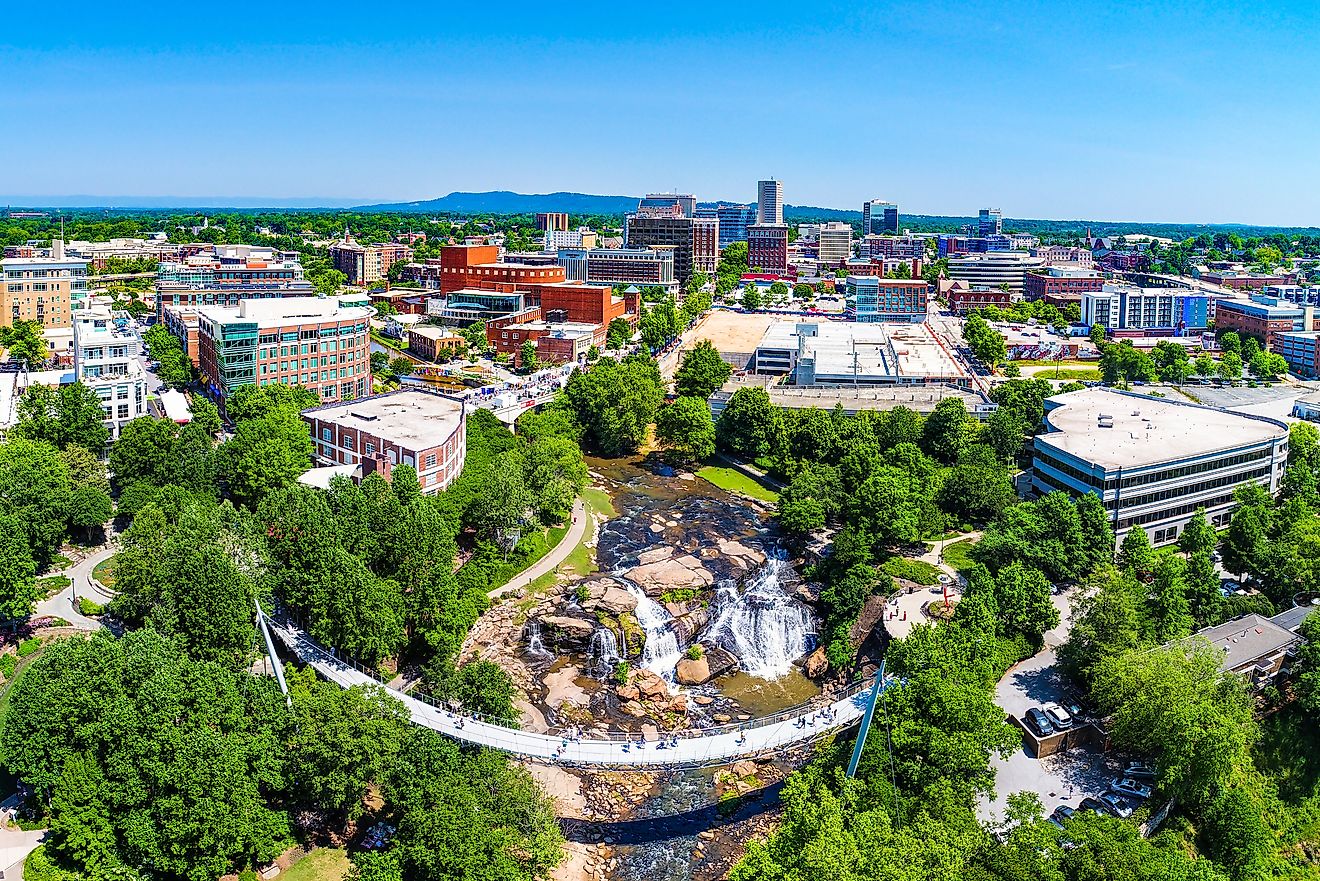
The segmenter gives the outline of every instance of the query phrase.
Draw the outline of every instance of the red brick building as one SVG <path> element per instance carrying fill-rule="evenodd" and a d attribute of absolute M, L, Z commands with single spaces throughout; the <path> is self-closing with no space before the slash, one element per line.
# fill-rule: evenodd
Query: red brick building
<path fill-rule="evenodd" d="M 416 469 L 423 494 L 436 494 L 454 480 L 462 470 L 465 457 L 466 406 L 462 401 L 423 389 L 402 389 L 397 391 L 360 399 L 348 404 L 329 404 L 303 411 L 303 419 L 308 422 L 315 447 L 315 457 L 322 465 L 357 465 L 383 457 L 390 466 L 407 465 Z"/>
<path fill-rule="evenodd" d="M 546 320 L 546 312 L 541 308 L 532 308 L 519 313 L 490 321 L 486 325 L 487 341 L 497 352 L 512 356 L 515 366 L 522 367 L 522 346 L 531 341 L 536 347 L 538 360 L 547 363 L 565 363 L 578 360 L 586 356 L 592 346 L 603 347 L 607 336 L 607 325 L 583 322 Z"/>
<path fill-rule="evenodd" d="M 964 315 L 973 310 L 991 306 L 1006 308 L 1011 304 L 1012 297 L 1011 293 L 997 288 L 969 288 L 961 286 L 955 286 L 946 292 L 946 297 L 949 307 L 955 314 Z"/>
<path fill-rule="evenodd" d="M 438 270 L 440 291 L 446 293 L 467 288 L 480 288 L 489 282 L 502 282 L 511 284 L 520 290 L 536 285 L 566 281 L 565 269 L 560 266 L 500 262 L 499 246 L 490 245 L 458 245 L 442 248 Z"/>
<path fill-rule="evenodd" d="M 1062 305 L 1070 303 L 1080 304 L 1083 294 L 1089 292 L 1097 292 L 1103 290 L 1104 278 L 1100 273 L 1087 270 L 1078 270 L 1051 268 L 1043 271 L 1029 272 L 1024 276 L 1023 294 L 1027 300 L 1042 300 L 1055 305 Z"/>
<path fill-rule="evenodd" d="M 1295 273 L 1281 274 L 1270 274 L 1240 273 L 1232 271 L 1210 271 L 1200 274 L 1201 280 L 1227 288 L 1238 290 L 1258 290 L 1268 286 L 1295 284 L 1297 277 Z"/>
<path fill-rule="evenodd" d="M 1222 299 L 1217 302 L 1215 310 L 1215 327 L 1218 332 L 1234 331 L 1240 334 L 1249 334 L 1263 341 L 1267 350 L 1274 351 L 1276 334 L 1292 332 L 1307 332 L 1315 330 L 1312 307 L 1303 307 L 1290 304 L 1275 305 L 1250 301 Z"/>
<path fill-rule="evenodd" d="M 771 273 L 785 273 L 788 268 L 788 227 L 784 225 L 758 225 L 748 226 L 748 267 L 754 271 L 761 271 Z"/>

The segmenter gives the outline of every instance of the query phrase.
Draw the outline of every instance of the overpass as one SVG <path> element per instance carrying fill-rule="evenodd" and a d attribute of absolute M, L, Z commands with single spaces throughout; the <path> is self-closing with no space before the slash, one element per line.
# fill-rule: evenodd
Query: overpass
<path fill-rule="evenodd" d="M 777 753 L 857 724 L 875 698 L 877 682 L 863 681 L 848 686 L 842 693 L 744 723 L 650 734 L 631 732 L 586 733 L 579 729 L 552 729 L 545 733 L 524 731 L 477 715 L 459 713 L 426 697 L 389 690 L 391 695 L 405 705 L 413 722 L 462 742 L 497 749 L 533 762 L 572 766 L 661 770 L 709 767 Z M 259 621 L 264 632 L 273 633 L 292 653 L 328 680 L 345 687 L 386 684 L 375 675 L 316 643 L 291 620 L 272 618 L 260 612 Z"/>

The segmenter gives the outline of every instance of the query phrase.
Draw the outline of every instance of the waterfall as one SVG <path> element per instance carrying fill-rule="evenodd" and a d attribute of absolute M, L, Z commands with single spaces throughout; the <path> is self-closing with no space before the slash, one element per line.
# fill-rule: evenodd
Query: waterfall
<path fill-rule="evenodd" d="M 593 668 L 603 673 L 608 673 L 612 671 L 616 663 L 622 659 L 615 634 L 608 627 L 601 627 L 594 632 L 588 650 L 588 656 Z"/>
<path fill-rule="evenodd" d="M 709 638 L 736 654 L 744 671 L 757 678 L 775 680 L 787 674 L 795 661 L 810 650 L 815 642 L 816 628 L 810 611 L 799 601 L 785 591 L 780 579 L 788 564 L 781 556 L 772 556 L 757 574 L 754 582 L 740 593 L 736 584 L 730 581 L 719 584 L 716 604 L 717 616 L 708 631 Z"/>
<path fill-rule="evenodd" d="M 672 618 L 664 607 L 647 596 L 643 590 L 629 583 L 626 590 L 639 601 L 634 613 L 638 623 L 646 631 L 646 639 L 640 666 L 659 675 L 670 684 L 674 683 L 675 666 L 682 657 L 677 636 L 672 627 Z"/>
<path fill-rule="evenodd" d="M 552 657 L 553 655 L 544 645 L 539 621 L 534 618 L 529 618 L 524 625 L 523 632 L 526 643 L 526 650 L 528 654 L 540 657 Z"/>

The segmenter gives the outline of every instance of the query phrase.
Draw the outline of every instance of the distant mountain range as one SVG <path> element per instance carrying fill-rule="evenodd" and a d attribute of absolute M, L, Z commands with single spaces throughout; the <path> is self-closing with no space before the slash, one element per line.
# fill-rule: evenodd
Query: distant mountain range
<path fill-rule="evenodd" d="M 406 212 L 427 213 L 516 214 L 546 212 L 564 212 L 572 214 L 616 215 L 636 210 L 639 196 L 586 194 L 574 192 L 559 192 L 544 194 L 522 194 L 509 191 L 486 192 L 453 192 L 441 198 L 420 201 L 357 206 L 355 210 L 375 212 Z M 785 213 L 791 216 L 806 216 L 845 220 L 859 220 L 862 212 L 818 207 L 785 205 Z M 715 203 L 702 201 L 702 205 Z"/>

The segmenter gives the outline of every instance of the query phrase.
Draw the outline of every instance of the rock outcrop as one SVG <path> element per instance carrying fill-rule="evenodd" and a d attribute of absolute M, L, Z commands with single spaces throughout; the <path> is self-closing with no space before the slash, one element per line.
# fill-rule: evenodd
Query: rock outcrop
<path fill-rule="evenodd" d="M 683 658 L 676 664 L 675 677 L 679 684 L 691 686 L 706 684 L 711 678 L 711 671 L 704 656 L 696 659 L 688 658 Z"/>
<path fill-rule="evenodd" d="M 808 678 L 819 679 L 826 675 L 829 669 L 829 662 L 824 647 L 822 646 L 816 648 L 806 659 L 803 665 L 803 672 Z"/>
<path fill-rule="evenodd" d="M 716 579 L 714 574 L 704 566 L 699 558 L 691 554 L 685 554 L 678 557 L 669 557 L 653 562 L 640 564 L 624 574 L 626 578 L 643 589 L 649 596 L 658 597 L 666 593 L 683 589 L 703 590 L 712 586 Z"/>

